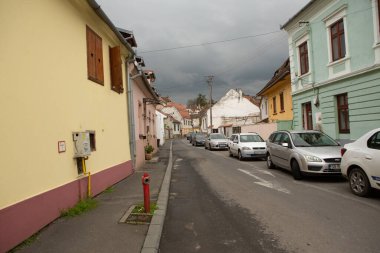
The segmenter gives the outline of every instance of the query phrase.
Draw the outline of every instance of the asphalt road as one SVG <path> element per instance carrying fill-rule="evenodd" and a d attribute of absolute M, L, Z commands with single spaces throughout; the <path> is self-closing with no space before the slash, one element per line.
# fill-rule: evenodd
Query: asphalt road
<path fill-rule="evenodd" d="M 264 161 L 242 161 L 229 157 L 227 151 L 209 151 L 201 147 L 193 147 L 185 140 L 178 140 L 173 143 L 173 153 L 174 163 L 168 209 L 160 246 L 160 252 L 319 252 L 380 252 L 380 196 L 378 192 L 369 198 L 360 198 L 350 192 L 346 181 L 341 178 L 308 178 L 296 182 L 288 172 L 277 169 L 268 171 Z"/>

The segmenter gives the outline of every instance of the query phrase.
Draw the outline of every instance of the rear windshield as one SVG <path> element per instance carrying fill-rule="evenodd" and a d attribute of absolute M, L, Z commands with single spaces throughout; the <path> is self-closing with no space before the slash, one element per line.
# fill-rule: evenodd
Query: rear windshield
<path fill-rule="evenodd" d="M 258 135 L 240 135 L 240 141 L 243 142 L 264 142 L 264 140 Z"/>
<path fill-rule="evenodd" d="M 327 135 L 322 133 L 293 133 L 291 134 L 293 141 L 294 145 L 297 147 L 309 147 L 328 146 L 340 146 L 337 142 Z"/>
<path fill-rule="evenodd" d="M 226 137 L 222 134 L 217 134 L 213 135 L 210 135 L 210 139 L 226 139 Z"/>

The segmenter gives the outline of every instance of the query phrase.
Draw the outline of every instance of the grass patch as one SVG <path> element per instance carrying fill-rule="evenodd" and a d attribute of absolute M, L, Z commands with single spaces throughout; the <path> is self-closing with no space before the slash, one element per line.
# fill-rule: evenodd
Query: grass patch
<path fill-rule="evenodd" d="M 145 211 L 144 204 L 137 204 L 133 210 L 132 213 L 145 213 Z M 156 203 L 151 203 L 150 206 L 150 214 L 154 214 L 155 210 L 159 209 L 158 208 Z"/>
<path fill-rule="evenodd" d="M 36 233 L 27 239 L 25 240 L 14 248 L 9 251 L 9 253 L 13 253 L 17 252 L 17 251 L 29 246 L 30 245 L 38 239 L 39 232 L 37 233 Z"/>
<path fill-rule="evenodd" d="M 115 191 L 113 190 L 115 190 L 113 186 L 112 186 L 108 187 L 108 188 L 104 190 L 104 193 L 111 193 Z"/>
<path fill-rule="evenodd" d="M 79 202 L 73 207 L 62 211 L 61 213 L 61 217 L 72 217 L 80 215 L 90 210 L 94 209 L 97 205 L 98 204 L 96 200 L 89 198 L 82 200 Z"/>

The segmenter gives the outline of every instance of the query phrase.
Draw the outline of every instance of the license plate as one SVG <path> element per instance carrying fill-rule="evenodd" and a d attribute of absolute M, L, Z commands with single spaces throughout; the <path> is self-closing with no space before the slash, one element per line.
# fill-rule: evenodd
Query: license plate
<path fill-rule="evenodd" d="M 340 169 L 340 164 L 330 164 L 329 167 L 329 169 L 336 170 Z"/>
<path fill-rule="evenodd" d="M 252 153 L 257 154 L 264 154 L 266 152 L 264 151 L 255 151 Z"/>
<path fill-rule="evenodd" d="M 222 147 L 226 147 L 226 145 L 222 144 L 218 146 Z"/>

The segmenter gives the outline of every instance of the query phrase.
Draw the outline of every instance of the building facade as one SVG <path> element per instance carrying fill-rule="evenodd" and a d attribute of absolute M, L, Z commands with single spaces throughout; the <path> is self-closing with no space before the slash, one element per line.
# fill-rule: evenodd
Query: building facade
<path fill-rule="evenodd" d="M 281 125 L 284 125 L 284 128 L 290 129 L 292 128 L 293 112 L 290 71 L 289 59 L 287 59 L 280 68 L 276 70 L 272 78 L 263 88 L 257 95 L 262 97 L 260 106 L 261 110 L 261 120 L 270 123 L 276 122 Z"/>
<path fill-rule="evenodd" d="M 379 18 L 379 0 L 360 1 L 352 0 L 313 0 L 281 27 L 288 32 L 294 119 L 294 129 L 316 129 L 321 130 L 344 143 L 356 139 L 366 132 L 380 125 L 380 41 Z"/>
<path fill-rule="evenodd" d="M 27 4 L 19 1 L 11 1 L 1 4 L 0 13 L 1 19 L 8 22 L 0 22 L 2 33 L 0 46 L 3 50 L 0 62 L 2 73 L 0 77 L 0 109 L 2 117 L 0 151 L 2 155 L 0 185 L 0 252 L 6 252 L 60 216 L 62 210 L 72 207 L 81 199 L 98 194 L 108 187 L 125 178 L 133 172 L 133 168 L 130 154 L 128 108 L 126 91 L 127 62 L 133 55 L 133 50 L 94 1 L 54 1 L 42 0 Z"/>

